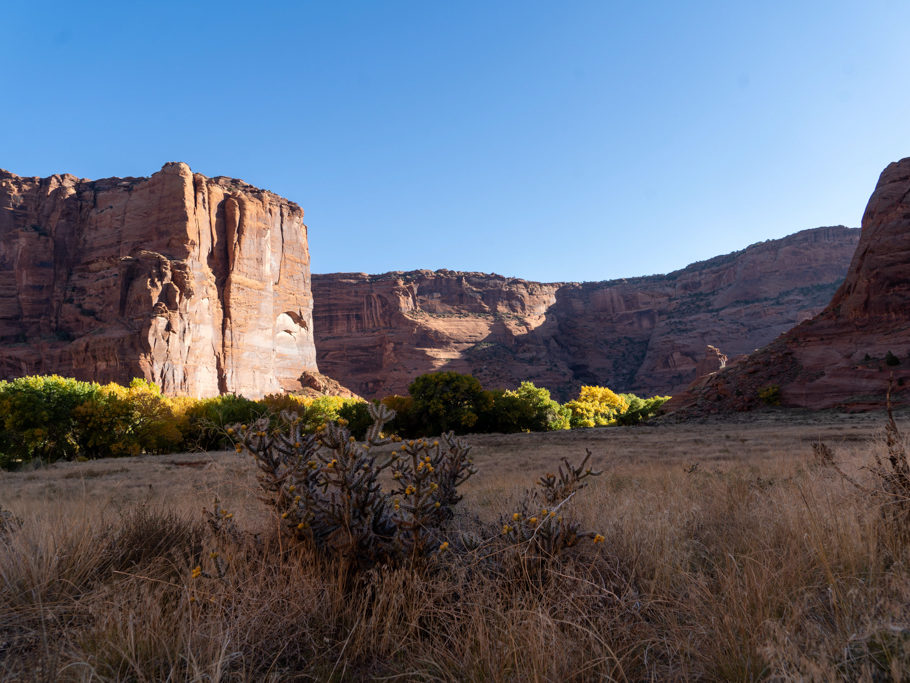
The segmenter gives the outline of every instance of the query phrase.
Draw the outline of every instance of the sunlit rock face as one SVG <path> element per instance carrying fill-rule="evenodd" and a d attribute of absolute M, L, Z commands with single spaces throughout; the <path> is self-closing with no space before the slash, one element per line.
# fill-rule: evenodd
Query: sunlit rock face
<path fill-rule="evenodd" d="M 312 330 L 312 303 L 306 228 L 300 206 L 235 179 L 194 174 L 185 163 L 170 163 L 148 178 L 109 178 L 90 182 L 66 175 L 27 179 L 0 170 L 0 376 L 7 378 L 36 373 L 57 373 L 89 380 L 127 382 L 135 376 L 154 381 L 168 394 L 202 396 L 234 391 L 252 397 L 296 386 L 303 370 L 317 370 Z"/>
<path fill-rule="evenodd" d="M 516 387 L 523 379 L 548 388 L 561 400 L 573 395 L 582 384 L 596 384 L 641 394 L 672 393 L 684 389 L 695 377 L 709 344 L 732 357 L 750 352 L 820 311 L 842 281 L 859 238 L 858 229 L 830 227 L 807 230 L 698 263 L 671 274 L 591 283 L 541 283 L 481 273 L 425 270 L 382 274 L 340 273 L 313 276 L 315 336 L 320 369 L 360 394 L 371 397 L 406 392 L 408 384 L 420 373 L 444 369 L 473 374 L 487 387 Z"/>
<path fill-rule="evenodd" d="M 819 313 L 760 350 L 734 362 L 677 397 L 669 406 L 680 415 L 747 410 L 762 404 L 762 389 L 777 388 L 782 405 L 817 409 L 828 408 L 865 409 L 883 406 L 889 382 L 893 375 L 895 403 L 907 403 L 910 381 L 910 157 L 889 165 L 881 175 L 864 213 L 860 239 L 844 281 L 825 308 Z"/>

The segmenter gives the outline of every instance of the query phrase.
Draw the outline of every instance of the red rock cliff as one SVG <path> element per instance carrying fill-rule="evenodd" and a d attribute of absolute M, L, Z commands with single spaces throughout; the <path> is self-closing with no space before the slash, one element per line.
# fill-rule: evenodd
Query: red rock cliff
<path fill-rule="evenodd" d="M 821 310 L 843 278 L 858 240 L 859 230 L 833 227 L 809 230 L 695 264 L 667 275 L 591 283 L 539 283 L 487 274 L 444 271 L 395 272 L 382 275 L 339 274 L 313 275 L 315 335 L 320 369 L 366 397 L 403 392 L 417 374 L 441 369 L 472 373 L 488 387 L 513 387 L 525 379 L 546 387 L 565 400 L 583 384 L 603 384 L 618 390 L 648 394 L 677 392 L 690 383 L 709 343 L 731 356 L 748 353 Z"/>
<path fill-rule="evenodd" d="M 890 374 L 897 378 L 896 399 L 905 403 L 910 377 L 910 157 L 889 165 L 882 173 L 863 216 L 861 236 L 845 279 L 827 306 L 818 315 L 791 330 L 762 349 L 734 363 L 673 400 L 671 407 L 682 415 L 745 410 L 762 405 L 761 391 L 774 388 L 782 405 L 816 409 L 836 407 L 858 409 L 882 406 Z"/>
<path fill-rule="evenodd" d="M 66 174 L 43 178 L 23 178 L 0 170 L 0 376 L 8 378 L 33 373 L 57 373 L 100 381 L 128 382 L 132 377 L 144 377 L 160 384 L 165 393 L 205 396 L 231 391 L 253 397 L 293 386 L 303 370 L 316 370 L 307 235 L 302 211 L 296 204 L 238 180 L 194 174 L 185 163 L 169 163 L 149 178 L 112 178 L 88 182 Z"/>

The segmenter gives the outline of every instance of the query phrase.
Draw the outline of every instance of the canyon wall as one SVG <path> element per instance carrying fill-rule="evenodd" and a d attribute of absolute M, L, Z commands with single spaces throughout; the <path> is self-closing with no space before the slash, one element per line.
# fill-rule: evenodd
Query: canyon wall
<path fill-rule="evenodd" d="M 883 406 L 890 378 L 894 376 L 895 403 L 907 403 L 910 381 L 910 157 L 889 165 L 882 173 L 864 212 L 860 239 L 844 281 L 826 307 L 816 316 L 793 329 L 760 350 L 697 382 L 668 406 L 680 416 L 746 410 L 769 403 L 814 409 L 835 408 L 861 410 Z"/>
<path fill-rule="evenodd" d="M 692 382 L 710 344 L 731 357 L 750 352 L 822 310 L 842 280 L 859 239 L 859 229 L 829 227 L 803 231 L 781 239 L 768 241 L 664 275 L 589 283 L 539 283 L 494 275 L 445 271 L 396 272 L 379 275 L 340 273 L 313 276 L 315 337 L 320 369 L 362 395 L 372 397 L 405 392 L 409 383 L 421 373 L 448 369 L 473 374 L 487 387 L 513 387 L 525 379 L 550 389 L 561 400 L 573 395 L 582 384 L 597 384 L 641 394 L 675 393 Z"/>
<path fill-rule="evenodd" d="M 167 394 L 205 396 L 232 391 L 252 397 L 299 386 L 297 380 L 304 370 L 316 371 L 307 236 L 302 210 L 294 203 L 235 179 L 194 174 L 185 163 L 170 163 L 148 178 L 112 178 L 88 182 L 67 174 L 28 179 L 0 170 L 0 378 L 52 372 L 84 379 L 128 383 L 134 376 L 156 381 Z"/>

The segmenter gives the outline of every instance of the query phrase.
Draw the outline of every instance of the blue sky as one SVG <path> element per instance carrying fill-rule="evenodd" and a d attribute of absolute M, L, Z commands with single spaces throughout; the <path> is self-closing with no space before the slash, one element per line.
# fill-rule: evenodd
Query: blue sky
<path fill-rule="evenodd" d="M 88 178 L 151 174 L 167 161 L 184 160 L 202 174 L 236 176 L 299 202 L 307 216 L 313 272 L 443 268 L 492 272 L 538 280 L 596 280 L 664 272 L 759 241 L 822 225 L 857 225 L 879 173 L 888 162 L 910 155 L 910 55 L 906 48 L 910 3 L 902 1 L 826 2 L 417 1 L 311 2 L 118 2 L 4 3 L 0 11 L 0 44 L 4 61 L 0 101 L 0 166 L 23 176 L 69 172 Z"/>

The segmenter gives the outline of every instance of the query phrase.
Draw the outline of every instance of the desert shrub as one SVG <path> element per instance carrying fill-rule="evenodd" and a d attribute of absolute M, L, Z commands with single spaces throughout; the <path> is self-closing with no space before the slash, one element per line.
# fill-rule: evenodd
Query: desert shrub
<path fill-rule="evenodd" d="M 8 467 L 36 458 L 48 461 L 60 459 L 71 459 L 79 455 L 80 450 L 75 411 L 78 406 L 98 396 L 100 389 L 97 384 L 52 375 L 48 376 L 29 376 L 0 382 L 0 466 Z"/>
<path fill-rule="evenodd" d="M 606 426 L 614 423 L 617 415 L 624 412 L 628 407 L 627 401 L 606 387 L 592 386 L 582 386 L 578 398 L 565 404 L 565 407 L 571 411 L 570 424 L 572 428 L 585 427 Z"/>
<path fill-rule="evenodd" d="M 779 385 L 768 385 L 768 386 L 761 388 L 758 393 L 759 399 L 767 405 L 772 406 L 779 406 L 781 403 L 781 391 Z"/>
<path fill-rule="evenodd" d="M 103 386 L 90 398 L 76 407 L 73 412 L 76 436 L 80 449 L 80 454 L 89 458 L 172 452 L 182 444 L 183 438 L 178 419 L 166 398 L 162 396 L 158 385 L 136 377 L 127 388 L 114 383 Z"/>
<path fill-rule="evenodd" d="M 571 411 L 550 398 L 550 393 L 547 389 L 535 387 L 533 383 L 525 381 L 515 390 L 495 390 L 490 393 L 492 399 L 490 407 L 480 416 L 479 431 L 510 433 L 522 431 L 548 431 L 560 429 L 568 429 Z"/>
<path fill-rule="evenodd" d="M 220 396 L 199 400 L 187 408 L 186 415 L 187 422 L 185 440 L 186 446 L 209 450 L 230 448 L 233 442 L 226 430 L 227 426 L 235 423 L 248 424 L 254 422 L 268 413 L 267 407 L 261 403 L 233 394 L 225 394 Z"/>
<path fill-rule="evenodd" d="M 671 398 L 668 396 L 656 396 L 648 398 L 641 398 L 633 394 L 622 394 L 620 395 L 627 404 L 627 408 L 622 412 L 618 413 L 616 417 L 616 422 L 621 425 L 635 425 L 645 421 L 656 415 L 659 408 Z"/>
<path fill-rule="evenodd" d="M 549 473 L 540 478 L 535 489 L 528 489 L 519 503 L 518 510 L 509 515 L 500 518 L 501 535 L 512 548 L 511 559 L 518 562 L 516 568 L 524 578 L 533 578 L 549 562 L 558 558 L 563 551 L 574 546 L 584 538 L 590 538 L 595 543 L 604 542 L 602 534 L 583 530 L 573 513 L 570 502 L 579 490 L 587 486 L 587 478 L 601 475 L 587 465 L 592 455 L 590 449 L 580 464 L 574 466 L 564 457 L 557 473 Z"/>
<path fill-rule="evenodd" d="M 449 371 L 425 374 L 416 378 L 409 387 L 409 392 L 413 400 L 412 413 L 414 426 L 423 435 L 452 431 L 457 434 L 463 434 L 473 430 L 481 414 L 489 409 L 493 400 L 489 392 L 484 391 L 479 381 L 472 376 Z"/>
<path fill-rule="evenodd" d="M 373 449 L 394 439 L 382 436 L 382 428 L 395 417 L 393 411 L 380 404 L 366 404 L 373 423 L 361 444 L 343 424 L 329 422 L 315 434 L 304 434 L 300 417 L 284 412 L 278 427 L 271 427 L 267 416 L 246 428 L 239 424 L 231 428 L 239 437 L 237 451 L 251 454 L 260 470 L 259 480 L 267 494 L 266 501 L 276 510 L 287 533 L 323 553 L 339 558 L 346 569 L 361 569 L 379 564 L 408 562 L 413 566 L 431 554 L 445 551 L 449 545 L 441 536 L 443 525 L 452 517 L 452 508 L 460 499 L 457 488 L 475 472 L 468 455 L 469 447 L 449 432 L 431 443 L 424 440 L 403 442 L 395 437 L 400 446 L 389 455 L 377 455 Z M 380 476 L 391 469 L 391 487 L 385 491 Z"/>

